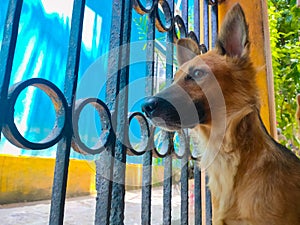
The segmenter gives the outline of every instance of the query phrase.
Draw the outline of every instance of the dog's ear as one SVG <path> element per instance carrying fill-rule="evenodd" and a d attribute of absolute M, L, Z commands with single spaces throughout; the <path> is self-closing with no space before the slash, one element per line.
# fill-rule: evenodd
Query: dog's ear
<path fill-rule="evenodd" d="M 249 54 L 248 28 L 243 10 L 239 4 L 235 4 L 229 11 L 226 15 L 224 20 L 220 29 L 219 36 L 216 44 L 216 48 L 220 54 L 225 55 L 232 57 L 241 57 L 245 55 Z"/>
<path fill-rule="evenodd" d="M 176 50 L 177 54 L 177 59 L 179 66 L 192 59 L 196 56 L 200 54 L 200 50 L 199 47 L 195 41 L 191 39 L 185 38 L 181 39 L 180 38 L 177 42 Z"/>
<path fill-rule="evenodd" d="M 297 104 L 299 108 L 300 106 L 300 94 L 297 94 Z"/>

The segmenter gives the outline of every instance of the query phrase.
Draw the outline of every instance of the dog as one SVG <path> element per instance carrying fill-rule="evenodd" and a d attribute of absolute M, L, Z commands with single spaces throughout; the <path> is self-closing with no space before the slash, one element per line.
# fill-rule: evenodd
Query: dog
<path fill-rule="evenodd" d="M 191 130 L 201 149 L 201 157 L 200 164 L 207 172 L 209 179 L 208 185 L 212 193 L 213 211 L 213 216 L 212 220 L 214 225 L 296 225 L 300 224 L 300 161 L 290 150 L 276 142 L 269 134 L 260 117 L 260 103 L 259 92 L 256 82 L 256 70 L 251 61 L 249 49 L 250 45 L 248 31 L 248 27 L 243 10 L 239 4 L 235 4 L 227 13 L 220 29 L 216 45 L 214 49 L 204 54 L 200 54 L 199 47 L 192 39 L 178 39 L 177 44 L 177 59 L 180 69 L 175 73 L 173 83 L 167 88 L 155 95 L 146 98 L 142 106 L 142 110 L 153 124 L 169 131 L 175 131 L 183 129 Z"/>

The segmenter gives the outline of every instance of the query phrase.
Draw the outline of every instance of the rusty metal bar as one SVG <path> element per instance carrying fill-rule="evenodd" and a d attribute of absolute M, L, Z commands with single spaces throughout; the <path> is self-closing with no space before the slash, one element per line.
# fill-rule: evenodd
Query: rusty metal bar
<path fill-rule="evenodd" d="M 66 188 L 68 173 L 69 160 L 72 138 L 73 134 L 72 113 L 73 106 L 77 85 L 80 54 L 82 34 L 83 20 L 84 16 L 85 0 L 75 0 L 74 3 L 73 8 L 69 46 L 68 55 L 64 88 L 64 93 L 69 107 L 67 114 L 65 130 L 65 135 L 58 145 L 56 158 L 54 178 L 52 190 L 52 196 L 50 214 L 50 219 L 49 224 L 54 225 L 63 224 L 64 210 L 66 192 Z"/>
<path fill-rule="evenodd" d="M 194 0 L 194 31 L 198 40 L 200 40 L 200 0 Z"/>
<path fill-rule="evenodd" d="M 115 110 L 113 118 L 115 121 L 115 127 L 113 121 L 113 127 L 115 132 L 116 138 L 114 153 L 113 181 L 112 188 L 111 210 L 110 219 L 110 224 L 124 224 L 125 190 L 125 181 L 126 159 L 126 147 L 125 145 L 126 141 L 128 121 L 127 122 L 128 114 L 128 89 L 129 77 L 130 39 L 132 15 L 132 0 L 125 1 L 113 0 L 113 13 L 111 35 L 111 41 L 113 41 L 110 47 L 118 48 L 119 56 L 117 59 L 111 59 L 114 63 L 109 66 L 118 66 L 117 71 L 114 75 L 118 76 L 115 84 L 114 82 L 116 96 L 115 101 Z"/>
<path fill-rule="evenodd" d="M 143 155 L 143 166 L 142 189 L 142 193 L 141 218 L 142 224 L 151 224 L 151 206 L 152 184 L 152 147 Z M 148 14 L 148 18 L 147 31 L 148 29 L 147 38 L 147 45 L 146 50 L 147 48 L 146 77 L 146 95 L 153 95 L 154 66 L 155 60 L 154 61 L 155 39 L 155 11 L 153 10 Z"/>
<path fill-rule="evenodd" d="M 169 154 L 168 154 L 165 159 L 164 164 L 164 174 L 163 193 L 163 225 L 167 225 L 171 224 L 171 220 L 172 192 L 172 156 Z"/>
<path fill-rule="evenodd" d="M 0 57 L 0 103 L 1 107 L 0 108 L 0 131 L 1 131 L 5 118 L 7 118 L 6 114 L 7 104 L 7 98 L 9 85 L 11 74 L 13 61 L 18 33 L 19 23 L 23 0 L 11 0 L 9 3 L 8 9 L 6 17 L 2 43 Z M 1 139 L 1 132 L 0 134 Z"/>
<path fill-rule="evenodd" d="M 201 172 L 196 162 L 194 164 L 194 201 L 195 225 L 202 225 L 202 198 L 201 189 L 202 185 L 201 180 Z"/>
<path fill-rule="evenodd" d="M 203 0 L 202 9 L 203 16 L 202 20 L 203 30 L 203 35 L 204 33 L 203 38 L 204 38 L 203 42 L 206 47 L 209 48 L 209 23 L 208 25 L 209 21 L 209 12 L 208 1 L 210 0 Z"/>
<path fill-rule="evenodd" d="M 188 143 L 190 142 L 189 137 L 184 134 L 183 134 L 185 137 L 185 152 L 182 159 L 181 160 L 181 180 L 180 178 L 181 186 L 181 225 L 188 225 L 189 217 L 189 189 L 188 185 L 189 175 L 189 167 L 188 169 L 190 147 Z"/>

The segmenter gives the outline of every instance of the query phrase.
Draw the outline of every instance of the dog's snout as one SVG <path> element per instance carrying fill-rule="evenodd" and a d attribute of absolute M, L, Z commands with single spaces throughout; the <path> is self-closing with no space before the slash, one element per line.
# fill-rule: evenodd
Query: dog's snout
<path fill-rule="evenodd" d="M 155 97 L 148 97 L 147 99 L 146 97 L 144 104 L 142 106 L 142 111 L 149 117 L 151 117 L 152 114 L 158 106 L 159 102 L 159 98 Z"/>

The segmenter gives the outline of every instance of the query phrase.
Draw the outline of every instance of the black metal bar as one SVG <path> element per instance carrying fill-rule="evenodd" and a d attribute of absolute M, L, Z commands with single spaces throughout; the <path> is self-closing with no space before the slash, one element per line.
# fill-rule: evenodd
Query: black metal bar
<path fill-rule="evenodd" d="M 18 33 L 19 23 L 23 0 L 11 0 L 9 3 L 8 9 L 5 22 L 3 37 L 0 56 L 0 102 L 1 107 L 0 108 L 0 139 L 1 137 L 1 132 L 4 121 L 6 117 L 7 101 L 7 97 L 12 68 L 13 61 Z"/>
<path fill-rule="evenodd" d="M 123 120 L 127 118 L 127 105 L 128 99 L 126 87 L 128 84 L 128 70 L 129 48 L 128 44 L 130 40 L 131 10 L 131 1 L 122 1 L 114 0 L 112 4 L 112 19 L 108 68 L 106 92 L 106 101 L 109 109 L 113 112 L 112 119 L 112 126 L 116 135 L 112 141 L 110 146 L 107 147 L 107 151 L 102 153 L 103 157 L 101 156 L 96 165 L 97 175 L 96 179 L 97 183 L 97 192 L 96 207 L 95 224 L 101 225 L 104 224 L 123 224 L 124 216 L 125 175 L 126 149 L 122 142 L 124 140 L 126 121 Z M 121 89 L 125 89 L 125 95 L 118 96 Z M 117 141 L 116 138 L 122 138 Z M 118 104 L 120 100 L 121 105 Z"/>
<path fill-rule="evenodd" d="M 129 77 L 130 39 L 132 15 L 132 0 L 124 1 L 113 0 L 113 16 L 112 27 L 117 26 L 112 29 L 111 41 L 115 34 L 113 34 L 115 28 L 119 28 L 117 37 L 120 41 L 118 46 L 114 46 L 120 48 L 119 53 L 120 53 L 118 65 L 118 78 L 116 88 L 117 95 L 115 113 L 116 125 L 115 129 L 116 137 L 116 142 L 114 156 L 113 181 L 110 222 L 112 224 L 124 224 L 124 212 L 125 204 L 124 200 L 125 196 L 125 181 L 126 159 L 126 146 L 124 145 L 126 141 L 128 121 L 127 122 L 128 106 L 128 89 Z M 121 16 L 121 21 L 116 18 Z M 118 25 L 114 23 L 118 21 Z"/>
<path fill-rule="evenodd" d="M 186 28 L 187 33 L 189 32 L 188 21 L 188 0 L 182 0 L 182 17 L 184 21 L 184 24 Z"/>
<path fill-rule="evenodd" d="M 189 143 L 189 137 L 186 137 L 185 140 L 185 153 L 182 159 L 181 160 L 181 203 L 181 225 L 188 225 L 189 207 L 189 199 L 188 193 L 189 195 L 188 181 L 189 179 L 188 162 L 190 148 Z"/>
<path fill-rule="evenodd" d="M 205 206 L 206 210 L 206 225 L 211 225 L 212 223 L 212 210 L 211 197 L 211 193 L 207 185 L 209 180 L 208 176 L 206 174 L 205 179 L 205 184 L 206 182 L 205 191 L 205 196 L 206 202 L 205 201 L 206 208 Z"/>
<path fill-rule="evenodd" d="M 212 48 L 214 47 L 217 39 L 218 27 L 218 5 L 216 4 L 217 5 L 212 5 L 211 8 L 211 35 L 212 41 L 211 39 Z"/>
<path fill-rule="evenodd" d="M 152 183 L 152 151 L 150 150 L 144 154 L 143 159 L 143 169 L 142 188 L 142 202 L 141 209 L 142 207 L 141 217 L 142 225 L 151 224 L 151 209 Z"/>
<path fill-rule="evenodd" d="M 84 17 L 85 0 L 75 0 L 73 7 L 71 27 L 68 54 L 67 65 L 64 89 L 64 93 L 68 103 L 69 107 L 66 120 L 67 120 L 67 124 L 65 128 L 65 136 L 59 143 L 57 149 L 56 161 L 55 168 L 54 178 L 52 190 L 52 196 L 50 214 L 50 225 L 63 224 L 64 210 L 68 172 L 69 160 L 71 144 L 73 134 L 72 127 L 72 111 L 77 85 L 80 54 L 82 34 L 83 19 Z"/>
<path fill-rule="evenodd" d="M 194 31 L 198 40 L 200 40 L 200 0 L 194 0 Z"/>
<path fill-rule="evenodd" d="M 141 210 L 142 208 L 141 217 L 142 225 L 151 224 L 151 211 L 152 179 L 152 149 L 149 149 L 143 156 L 143 166 L 142 189 L 142 201 Z M 147 30 L 148 30 L 147 37 L 147 48 L 146 77 L 147 81 L 146 82 L 146 95 L 153 95 L 154 65 L 155 61 L 154 59 L 155 37 L 155 12 L 154 10 L 148 15 L 148 19 Z"/>
<path fill-rule="evenodd" d="M 163 225 L 170 225 L 171 223 L 171 216 L 172 196 L 172 157 L 171 155 L 167 155 L 164 162 L 164 174 L 163 193 Z"/>
<path fill-rule="evenodd" d="M 95 221 L 95 225 L 109 225 L 110 212 L 111 206 L 112 179 L 112 165 L 113 167 L 112 158 L 112 154 L 114 146 L 114 141 L 113 139 L 111 145 L 107 147 L 106 151 L 103 151 L 100 155 L 100 156 L 99 160 L 96 160 L 96 185 L 97 195 L 96 200 Z"/>
<path fill-rule="evenodd" d="M 171 84 L 173 77 L 173 64 L 174 54 L 173 56 L 174 45 L 173 40 L 174 42 L 174 34 L 173 30 L 172 30 L 167 33 L 166 50 L 166 84 L 167 86 Z M 174 1 L 172 0 L 167 0 L 167 1 L 174 16 Z"/>
<path fill-rule="evenodd" d="M 195 225 L 202 225 L 202 202 L 201 185 L 202 187 L 201 180 L 201 172 L 197 164 L 198 164 L 195 160 L 194 167 L 194 209 L 195 221 Z"/>
<path fill-rule="evenodd" d="M 203 42 L 208 49 L 209 47 L 209 23 L 208 25 L 209 21 L 209 14 L 208 1 L 210 0 L 203 0 L 202 8 L 203 16 L 203 22 L 202 20 L 203 28 L 203 35 L 204 33 L 203 38 L 204 38 Z"/>
<path fill-rule="evenodd" d="M 172 194 L 172 156 L 173 155 L 169 154 L 165 157 L 164 166 L 164 173 L 163 194 L 163 225 L 167 225 L 171 224 L 171 206 L 172 198 L 171 200 Z M 166 86 L 169 86 L 171 84 L 173 77 L 173 51 L 174 47 L 173 42 L 173 30 L 172 30 L 167 33 L 166 52 Z M 174 15 L 174 1 L 170 0 L 167 1 L 169 5 L 173 15 Z M 169 148 L 173 145 L 173 141 L 169 140 Z M 169 149 L 169 153 L 171 153 L 173 149 Z M 173 136 L 170 132 L 169 137 Z"/>

